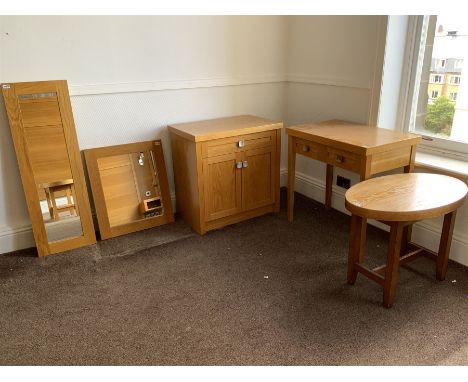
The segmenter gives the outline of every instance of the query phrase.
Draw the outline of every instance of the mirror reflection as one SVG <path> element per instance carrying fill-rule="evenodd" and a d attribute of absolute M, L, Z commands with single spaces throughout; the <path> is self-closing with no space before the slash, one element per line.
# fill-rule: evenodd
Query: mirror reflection
<path fill-rule="evenodd" d="M 98 158 L 97 163 L 100 178 L 110 226 L 114 227 L 153 217 L 164 215 L 164 207 L 162 202 L 161 193 L 154 152 L 150 150 L 126 154 L 109 156 Z"/>
<path fill-rule="evenodd" d="M 59 107 L 56 98 L 38 97 L 30 99 L 25 99 L 21 101 L 25 139 L 27 144 L 28 156 L 32 169 L 40 202 L 40 206 L 47 235 L 48 242 L 54 242 L 84 235 L 75 195 L 75 190 L 63 127 L 59 122 Z M 47 119 L 40 120 L 37 115 L 47 115 Z M 49 116 L 58 114 L 55 120 Z"/>
<path fill-rule="evenodd" d="M 49 242 L 57 241 L 73 237 L 83 236 L 83 233 L 77 205 L 75 201 L 75 191 L 73 183 L 73 179 L 66 179 L 62 181 L 43 183 L 38 185 L 41 210 Z"/>

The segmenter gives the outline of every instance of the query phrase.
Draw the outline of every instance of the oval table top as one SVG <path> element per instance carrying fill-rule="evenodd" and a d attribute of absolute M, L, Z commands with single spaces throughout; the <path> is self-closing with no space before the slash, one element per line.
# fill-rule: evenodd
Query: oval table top
<path fill-rule="evenodd" d="M 463 204 L 468 191 L 467 185 L 461 180 L 444 175 L 423 173 L 405 173 L 378 177 L 363 181 L 351 187 L 345 194 L 345 205 L 348 210 L 356 215 L 367 218 L 386 221 L 415 221 L 440 216 L 455 210 Z"/>

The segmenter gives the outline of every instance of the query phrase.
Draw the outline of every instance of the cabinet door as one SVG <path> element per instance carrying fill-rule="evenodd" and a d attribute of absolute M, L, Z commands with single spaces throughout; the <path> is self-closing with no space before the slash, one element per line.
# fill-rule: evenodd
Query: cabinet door
<path fill-rule="evenodd" d="M 203 164 L 205 205 L 205 220 L 208 221 L 228 216 L 242 211 L 241 194 L 241 177 L 242 169 L 236 167 L 236 163 L 240 161 L 240 153 L 233 153 L 204 159 Z"/>
<path fill-rule="evenodd" d="M 275 189 L 274 174 L 276 157 L 275 159 L 276 152 L 274 144 L 270 146 L 256 149 L 246 150 L 243 157 L 242 182 L 242 202 L 243 210 L 248 210 L 275 203 Z"/>

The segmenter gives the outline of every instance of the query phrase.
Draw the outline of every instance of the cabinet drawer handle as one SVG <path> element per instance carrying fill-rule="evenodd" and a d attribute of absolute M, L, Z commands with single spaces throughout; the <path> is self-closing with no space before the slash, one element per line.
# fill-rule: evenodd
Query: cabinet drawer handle
<path fill-rule="evenodd" d="M 336 155 L 336 162 L 340 163 L 344 163 L 345 159 L 345 157 L 341 155 Z"/>
<path fill-rule="evenodd" d="M 310 151 L 310 147 L 307 145 L 303 145 L 302 147 L 302 151 L 304 152 L 308 152 Z"/>
<path fill-rule="evenodd" d="M 247 168 L 248 166 L 248 161 L 246 160 L 245 159 L 242 163 L 243 168 Z"/>
<path fill-rule="evenodd" d="M 245 141 L 243 140 L 239 140 L 238 143 L 238 147 L 241 148 L 245 146 Z"/>
<path fill-rule="evenodd" d="M 240 161 L 241 162 L 236 162 L 236 167 L 237 169 L 241 169 L 243 165 L 244 164 Z"/>

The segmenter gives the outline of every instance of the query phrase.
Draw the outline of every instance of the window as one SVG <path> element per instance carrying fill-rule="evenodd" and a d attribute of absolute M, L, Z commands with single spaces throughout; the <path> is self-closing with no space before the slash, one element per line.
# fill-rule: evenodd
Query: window
<path fill-rule="evenodd" d="M 447 14 L 442 16 L 416 16 L 413 30 L 412 41 L 413 51 L 411 71 L 409 77 L 408 103 L 405 122 L 408 131 L 418 133 L 424 136 L 423 146 L 441 150 L 448 154 L 461 155 L 468 160 L 468 81 L 461 80 L 464 75 L 463 66 L 464 61 L 468 59 L 468 26 L 461 16 Z M 448 84 L 443 84 L 446 75 Z M 443 31 L 457 31 L 457 33 L 449 33 Z"/>
<path fill-rule="evenodd" d="M 460 84 L 460 79 L 461 77 L 456 75 L 452 75 L 451 77 L 450 75 L 450 84 Z"/>
<path fill-rule="evenodd" d="M 429 82 L 434 83 L 443 83 L 443 76 L 441 75 L 431 75 L 431 81 Z"/>

